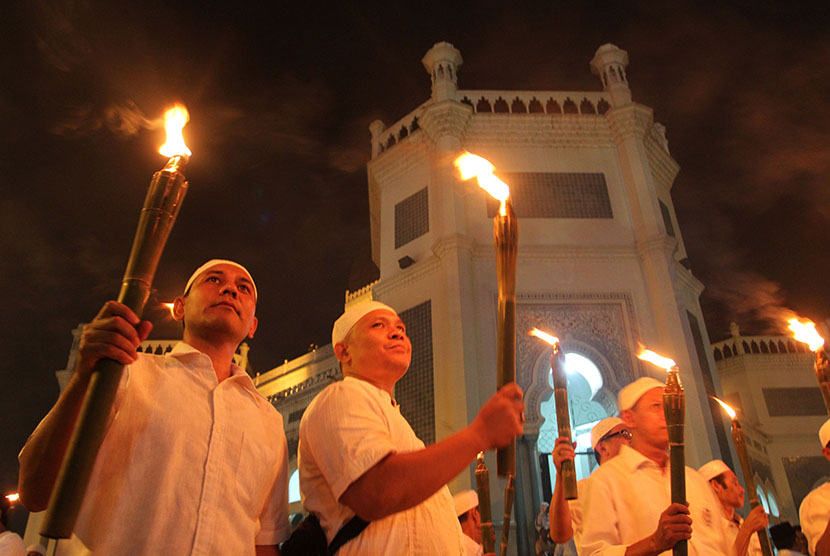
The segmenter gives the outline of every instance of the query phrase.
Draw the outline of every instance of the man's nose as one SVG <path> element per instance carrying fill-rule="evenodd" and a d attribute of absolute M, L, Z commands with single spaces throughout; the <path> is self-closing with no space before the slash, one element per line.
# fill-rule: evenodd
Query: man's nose
<path fill-rule="evenodd" d="M 228 284 L 224 284 L 220 292 L 223 296 L 225 294 L 230 294 L 235 299 L 238 295 L 238 291 L 236 287 L 230 283 L 226 283 Z"/>

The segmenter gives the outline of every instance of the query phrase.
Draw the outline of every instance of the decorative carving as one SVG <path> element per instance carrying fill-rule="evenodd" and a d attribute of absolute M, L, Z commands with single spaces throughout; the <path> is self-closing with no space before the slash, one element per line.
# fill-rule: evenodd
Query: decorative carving
<path fill-rule="evenodd" d="M 630 295 L 622 293 L 596 294 L 542 294 L 519 295 L 517 301 L 517 382 L 525 390 L 526 416 L 526 431 L 538 431 L 544 421 L 539 405 L 553 393 L 548 380 L 548 348 L 527 335 L 526 331 L 536 327 L 559 335 L 564 351 L 579 353 L 592 361 L 598 368 L 603 380 L 603 388 L 594 398 L 610 415 L 616 412 L 616 394 L 622 386 L 636 378 L 630 348 L 638 336 L 633 310 L 633 302 Z"/>
<path fill-rule="evenodd" d="M 420 121 L 421 128 L 433 143 L 437 143 L 441 136 L 451 136 L 462 140 L 472 115 L 472 108 L 468 105 L 457 101 L 451 100 L 431 104 L 425 108 Z"/>

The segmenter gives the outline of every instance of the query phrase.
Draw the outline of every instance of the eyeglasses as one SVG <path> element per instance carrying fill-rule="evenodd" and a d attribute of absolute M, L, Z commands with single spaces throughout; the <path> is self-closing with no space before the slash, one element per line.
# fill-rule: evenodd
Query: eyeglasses
<path fill-rule="evenodd" d="M 599 442 L 603 442 L 609 440 L 614 437 L 619 436 L 627 440 L 631 440 L 632 436 L 630 430 L 626 429 L 622 429 L 614 433 L 609 434 L 601 438 Z"/>

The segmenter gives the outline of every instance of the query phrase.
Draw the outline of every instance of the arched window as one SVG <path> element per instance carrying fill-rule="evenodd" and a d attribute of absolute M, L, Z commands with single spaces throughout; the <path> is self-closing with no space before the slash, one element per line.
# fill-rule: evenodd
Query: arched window
<path fill-rule="evenodd" d="M 289 479 L 289 503 L 298 502 L 301 500 L 299 480 L 299 470 L 297 469 L 292 472 Z"/>
<path fill-rule="evenodd" d="M 568 397 L 572 434 L 577 443 L 577 454 L 575 460 L 577 478 L 581 479 L 588 476 L 597 465 L 594 455 L 590 448 L 590 430 L 602 419 L 609 416 L 604 406 L 594 400 L 604 385 L 602 376 L 596 365 L 589 359 L 577 353 L 565 353 L 568 390 Z M 541 456 L 547 460 L 551 489 L 555 486 L 555 468 L 550 455 L 558 435 L 555 400 L 552 395 L 547 401 L 542 402 L 540 410 L 545 420 L 540 428 L 537 448 Z M 553 388 L 552 374 L 548 375 L 550 387 Z"/>
<path fill-rule="evenodd" d="M 760 485 L 756 485 L 756 493 L 766 513 L 770 514 L 770 507 L 768 502 L 767 497 L 764 491 Z"/>
<path fill-rule="evenodd" d="M 767 493 L 767 497 L 771 515 L 775 517 L 780 517 L 779 509 L 777 505 L 777 501 L 772 491 Z"/>

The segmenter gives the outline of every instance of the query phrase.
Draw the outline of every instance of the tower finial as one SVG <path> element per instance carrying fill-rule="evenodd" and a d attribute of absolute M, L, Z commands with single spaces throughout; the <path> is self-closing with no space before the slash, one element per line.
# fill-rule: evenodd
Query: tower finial
<path fill-rule="evenodd" d="M 460 52 L 451 44 L 447 42 L 438 42 L 423 57 L 422 62 L 426 70 L 430 74 L 432 86 L 431 94 L 433 101 L 439 101 L 452 99 L 457 89 L 457 69 L 463 62 Z"/>
<path fill-rule="evenodd" d="M 598 48 L 590 64 L 592 73 L 599 76 L 603 85 L 603 90 L 609 93 L 612 105 L 616 107 L 631 103 L 632 99 L 626 73 L 629 61 L 627 52 L 610 43 L 606 43 Z"/>

